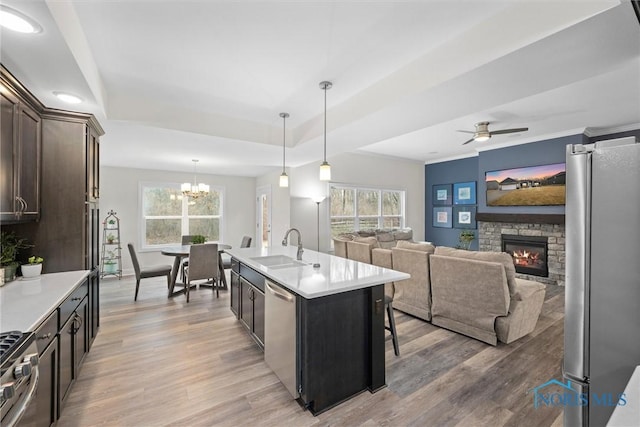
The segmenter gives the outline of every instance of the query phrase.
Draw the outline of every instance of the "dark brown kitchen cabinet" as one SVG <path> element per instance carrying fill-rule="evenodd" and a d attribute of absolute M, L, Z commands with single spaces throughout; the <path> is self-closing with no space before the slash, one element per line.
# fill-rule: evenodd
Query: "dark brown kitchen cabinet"
<path fill-rule="evenodd" d="M 243 277 L 240 277 L 240 320 L 250 332 L 255 341 L 259 344 L 260 347 L 264 348 L 264 315 L 265 299 L 264 292 Z"/>
<path fill-rule="evenodd" d="M 238 318 L 240 311 L 240 278 L 239 273 L 232 270 L 230 274 L 230 288 L 231 310 Z"/>
<path fill-rule="evenodd" d="M 30 105 L 26 98 L 20 97 L 23 89 L 17 81 L 12 80 L 3 72 L 0 76 L 0 83 L 4 89 L 0 91 L 0 140 L 1 148 L 0 219 L 6 223 L 36 221 L 40 214 L 41 151 L 42 142 L 41 137 L 41 117 Z"/>
<path fill-rule="evenodd" d="M 60 306 L 60 318 L 61 326 L 59 332 L 60 360 L 58 388 L 60 397 L 59 404 L 59 412 L 60 412 L 73 382 L 77 379 L 82 361 L 89 348 L 89 316 L 88 279 L 71 294 Z"/>

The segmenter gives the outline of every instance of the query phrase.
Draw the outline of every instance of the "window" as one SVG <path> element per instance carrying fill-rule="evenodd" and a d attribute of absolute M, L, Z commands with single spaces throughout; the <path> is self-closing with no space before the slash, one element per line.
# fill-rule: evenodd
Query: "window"
<path fill-rule="evenodd" d="M 330 185 L 330 216 L 332 237 L 349 231 L 365 229 L 398 228 L 403 228 L 405 223 L 404 205 L 405 195 L 404 191 L 365 188 L 346 186 Z"/>
<path fill-rule="evenodd" d="M 172 183 L 141 183 L 142 249 L 151 249 L 173 244 L 180 244 L 182 235 L 191 234 L 200 234 L 205 236 L 208 241 L 219 241 L 223 239 L 221 234 L 223 217 L 223 188 L 211 186 L 210 192 L 207 196 L 196 199 L 191 199 L 183 196 L 180 190 L 180 184 Z"/>

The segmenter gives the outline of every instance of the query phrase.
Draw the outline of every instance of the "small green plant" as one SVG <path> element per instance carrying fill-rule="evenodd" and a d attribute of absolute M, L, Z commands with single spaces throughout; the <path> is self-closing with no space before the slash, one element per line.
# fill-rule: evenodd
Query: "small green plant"
<path fill-rule="evenodd" d="M 107 234 L 107 242 L 109 243 L 113 243 L 115 239 L 115 236 L 113 234 L 109 234 L 108 236 Z"/>
<path fill-rule="evenodd" d="M 206 237 L 202 235 L 193 235 L 191 239 L 191 243 L 196 244 L 201 244 L 205 243 L 206 239 Z"/>
<path fill-rule="evenodd" d="M 470 230 L 464 230 L 460 232 L 459 239 L 460 244 L 459 247 L 460 248 L 464 249 L 469 250 L 471 244 L 475 238 L 475 232 Z"/>
<path fill-rule="evenodd" d="M 38 256 L 32 256 L 28 258 L 28 264 L 32 264 L 32 265 L 36 264 L 40 264 L 43 263 L 44 259 L 42 257 Z"/>
<path fill-rule="evenodd" d="M 32 247 L 32 245 L 28 244 L 26 239 L 16 237 L 13 232 L 5 232 L 3 231 L 0 236 L 1 255 L 0 260 L 0 266 L 7 266 L 16 264 L 16 258 L 20 249 L 24 249 Z"/>

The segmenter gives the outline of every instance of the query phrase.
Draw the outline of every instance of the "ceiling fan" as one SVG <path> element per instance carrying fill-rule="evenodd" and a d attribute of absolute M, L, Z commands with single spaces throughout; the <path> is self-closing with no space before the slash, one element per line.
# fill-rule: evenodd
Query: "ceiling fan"
<path fill-rule="evenodd" d="M 494 131 L 489 131 L 488 127 L 491 122 L 479 122 L 475 124 L 475 131 L 458 130 L 459 132 L 472 133 L 473 137 L 461 145 L 465 145 L 473 141 L 482 142 L 489 140 L 493 135 L 513 133 L 528 131 L 528 128 L 518 128 L 506 129 Z"/>

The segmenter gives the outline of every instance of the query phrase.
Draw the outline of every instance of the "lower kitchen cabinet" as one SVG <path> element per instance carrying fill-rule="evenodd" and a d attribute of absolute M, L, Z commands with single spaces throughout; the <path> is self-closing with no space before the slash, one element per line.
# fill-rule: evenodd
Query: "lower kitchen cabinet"
<path fill-rule="evenodd" d="M 230 283 L 230 295 L 231 303 L 230 307 L 232 312 L 238 317 L 240 314 L 240 278 L 239 273 L 232 270 L 230 277 L 231 278 Z"/>
<path fill-rule="evenodd" d="M 231 285 L 231 309 L 236 315 L 241 322 L 249 331 L 252 337 L 258 344 L 262 348 L 264 348 L 265 338 L 265 310 L 264 277 L 250 268 L 241 264 L 236 260 L 232 258 Z"/>
<path fill-rule="evenodd" d="M 85 297 L 60 329 L 60 353 L 59 388 L 61 401 L 60 406 L 61 407 L 67 396 L 73 382 L 78 376 L 81 363 L 87 350 L 88 338 L 88 298 Z"/>

